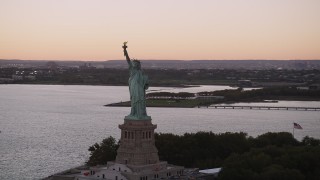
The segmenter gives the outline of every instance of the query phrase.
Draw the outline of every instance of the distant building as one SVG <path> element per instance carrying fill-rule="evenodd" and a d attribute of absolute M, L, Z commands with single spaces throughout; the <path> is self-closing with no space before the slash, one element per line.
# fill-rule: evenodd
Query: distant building
<path fill-rule="evenodd" d="M 12 79 L 16 81 L 23 80 L 24 79 L 23 75 L 12 75 Z"/>
<path fill-rule="evenodd" d="M 320 90 L 320 84 L 314 84 L 307 86 L 303 86 L 297 87 L 297 90 Z"/>
<path fill-rule="evenodd" d="M 83 65 L 79 66 L 79 69 L 85 70 L 86 69 L 95 69 L 97 68 L 91 65 L 93 64 L 89 63 L 84 63 Z"/>
<path fill-rule="evenodd" d="M 320 90 L 320 84 L 314 84 L 309 86 L 309 90 Z"/>
<path fill-rule="evenodd" d="M 309 90 L 309 87 L 305 86 L 301 87 L 297 87 L 297 90 Z"/>

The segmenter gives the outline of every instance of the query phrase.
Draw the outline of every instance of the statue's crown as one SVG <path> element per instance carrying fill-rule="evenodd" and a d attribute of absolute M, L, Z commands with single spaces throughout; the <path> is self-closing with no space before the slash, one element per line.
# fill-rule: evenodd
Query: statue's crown
<path fill-rule="evenodd" d="M 140 63 L 140 61 L 136 59 L 133 59 L 133 63 L 134 62 Z"/>

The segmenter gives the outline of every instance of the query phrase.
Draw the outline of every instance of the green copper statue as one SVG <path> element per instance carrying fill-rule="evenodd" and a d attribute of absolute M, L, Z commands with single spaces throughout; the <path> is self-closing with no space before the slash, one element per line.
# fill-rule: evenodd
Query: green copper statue
<path fill-rule="evenodd" d="M 131 105 L 131 111 L 130 115 L 126 116 L 125 119 L 130 120 L 151 120 L 151 117 L 147 115 L 146 108 L 145 90 L 148 89 L 148 76 L 144 75 L 141 69 L 141 66 L 140 61 L 136 60 L 130 60 L 127 50 L 127 42 L 124 42 L 122 48 L 123 46 L 124 51 L 124 55 L 126 58 L 127 62 L 129 66 L 130 75 L 129 80 L 129 86 Z"/>

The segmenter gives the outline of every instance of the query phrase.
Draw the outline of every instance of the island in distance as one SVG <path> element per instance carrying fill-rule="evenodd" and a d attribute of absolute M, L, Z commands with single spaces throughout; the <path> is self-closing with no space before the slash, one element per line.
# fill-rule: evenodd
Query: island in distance
<path fill-rule="evenodd" d="M 142 60 L 143 62 L 144 69 L 154 68 L 157 69 L 167 68 L 168 69 L 252 69 L 293 69 L 297 70 L 310 69 L 320 69 L 320 60 Z M 18 60 L 0 59 L 0 67 L 34 67 L 45 66 L 49 62 L 54 62 L 61 66 L 68 67 L 80 67 L 86 64 L 92 67 L 99 68 L 124 68 L 126 64 L 121 60 L 95 61 L 79 61 L 75 60 L 73 61 L 37 60 Z"/>
<path fill-rule="evenodd" d="M 240 81 L 247 86 L 258 87 L 291 85 L 300 86 L 319 84 L 320 80 L 320 61 L 316 60 L 310 61 L 285 61 L 253 60 L 247 61 L 243 60 L 235 61 L 176 61 L 142 60 L 144 66 L 144 70 L 150 78 L 150 84 L 153 86 L 169 86 L 202 85 L 221 85 L 238 86 Z M 128 70 L 124 61 L 48 61 L 10 60 L 0 60 L 0 84 L 57 84 L 70 85 L 74 84 L 79 85 L 127 85 L 127 78 Z"/>

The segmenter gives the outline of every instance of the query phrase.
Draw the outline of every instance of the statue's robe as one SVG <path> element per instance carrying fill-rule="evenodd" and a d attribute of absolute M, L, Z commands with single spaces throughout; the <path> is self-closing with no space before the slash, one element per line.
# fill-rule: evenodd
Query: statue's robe
<path fill-rule="evenodd" d="M 130 60 L 129 65 L 130 74 L 129 81 L 129 86 L 131 105 L 131 112 L 128 118 L 133 119 L 148 119 L 149 117 L 147 116 L 146 107 L 145 91 L 148 87 L 148 77 L 145 75 L 143 75 L 142 70 L 137 68 Z"/>

